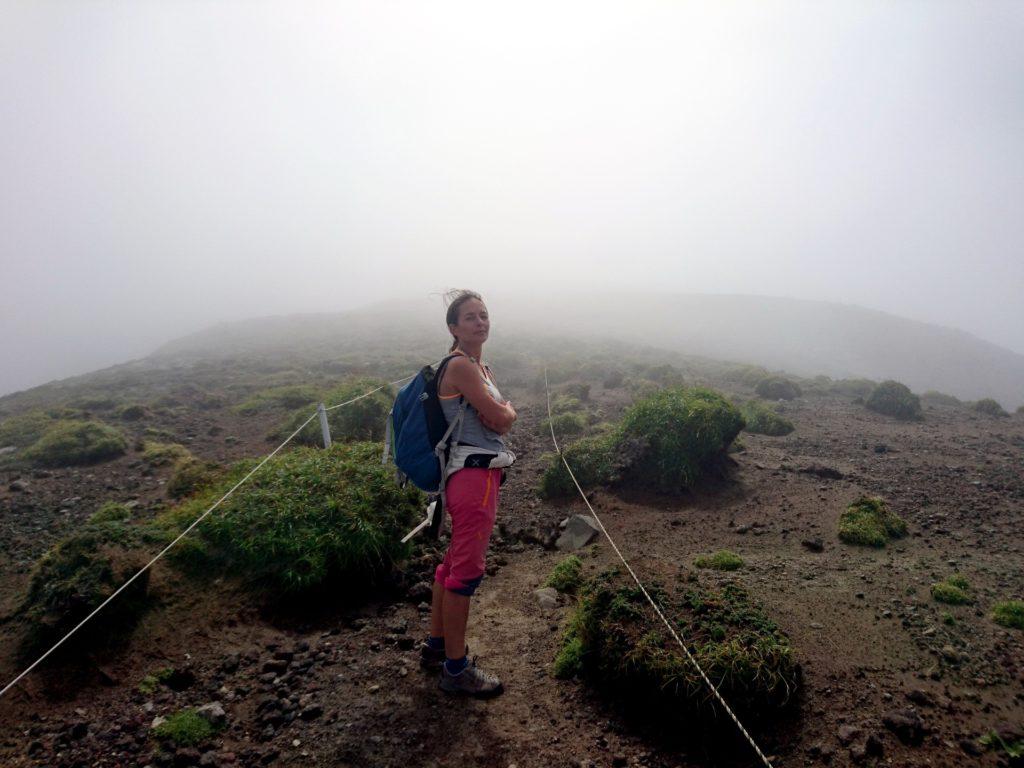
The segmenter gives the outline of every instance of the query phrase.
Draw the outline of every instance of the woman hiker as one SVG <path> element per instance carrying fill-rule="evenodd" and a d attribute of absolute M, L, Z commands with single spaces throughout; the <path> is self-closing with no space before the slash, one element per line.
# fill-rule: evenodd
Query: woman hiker
<path fill-rule="evenodd" d="M 430 637 L 420 645 L 422 666 L 440 670 L 440 688 L 449 693 L 485 697 L 498 695 L 504 690 L 500 680 L 469 661 L 465 637 L 471 597 L 484 576 L 486 550 L 495 521 L 503 472 L 516 458 L 506 447 L 502 436 L 508 433 L 517 416 L 511 404 L 501 396 L 489 367 L 482 362 L 482 348 L 489 335 L 489 315 L 479 293 L 463 290 L 449 293 L 446 319 L 453 341 L 449 354 L 455 355 L 444 369 L 437 391 L 445 417 L 451 425 L 464 405 L 463 422 L 452 435 L 449 461 L 445 470 L 447 510 L 451 517 L 451 541 L 441 564 L 436 568 L 433 586 Z"/>

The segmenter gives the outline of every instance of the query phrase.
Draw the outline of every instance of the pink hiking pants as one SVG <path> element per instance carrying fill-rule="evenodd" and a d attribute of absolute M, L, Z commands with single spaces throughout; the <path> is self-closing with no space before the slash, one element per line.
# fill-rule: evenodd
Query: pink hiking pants
<path fill-rule="evenodd" d="M 479 585 L 484 575 L 486 550 L 496 517 L 502 469 L 464 468 L 452 474 L 446 482 L 446 496 L 452 523 L 452 538 L 442 562 L 435 571 L 435 581 L 440 582 L 447 590 L 470 597 Z"/>

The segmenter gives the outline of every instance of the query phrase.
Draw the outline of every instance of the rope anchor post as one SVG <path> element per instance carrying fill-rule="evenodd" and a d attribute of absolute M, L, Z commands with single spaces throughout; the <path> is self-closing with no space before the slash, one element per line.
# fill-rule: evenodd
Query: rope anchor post
<path fill-rule="evenodd" d="M 321 428 L 323 441 L 325 450 L 331 447 L 332 443 L 325 405 L 322 402 L 318 404 L 317 411 Z"/>

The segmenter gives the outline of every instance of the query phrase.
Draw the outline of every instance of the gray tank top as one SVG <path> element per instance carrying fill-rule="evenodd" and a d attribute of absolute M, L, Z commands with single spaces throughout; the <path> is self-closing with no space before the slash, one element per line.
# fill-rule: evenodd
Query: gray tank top
<path fill-rule="evenodd" d="M 496 452 L 505 451 L 506 447 L 501 435 L 488 428 L 480 421 L 478 412 L 469 401 L 465 400 L 465 412 L 461 425 L 456 427 L 450 445 L 460 443 L 483 448 Z M 460 408 L 460 396 L 454 396 L 443 398 L 439 396 L 442 410 L 449 424 L 453 422 L 457 416 Z M 496 385 L 481 372 L 481 377 L 491 395 L 498 402 L 502 402 L 503 398 Z"/>

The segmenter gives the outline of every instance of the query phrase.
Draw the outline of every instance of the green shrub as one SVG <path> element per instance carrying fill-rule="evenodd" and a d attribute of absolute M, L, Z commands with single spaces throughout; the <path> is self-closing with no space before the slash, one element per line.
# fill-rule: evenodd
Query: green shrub
<path fill-rule="evenodd" d="M 966 578 L 958 574 L 954 574 L 943 581 L 931 584 L 931 596 L 937 602 L 956 605 L 967 604 L 974 601 L 969 594 L 970 585 Z"/>
<path fill-rule="evenodd" d="M 617 369 L 613 369 L 607 373 L 602 383 L 603 388 L 608 389 L 614 389 L 622 386 L 625 377 L 622 371 Z"/>
<path fill-rule="evenodd" d="M 694 561 L 694 565 L 699 568 L 712 569 L 724 571 L 733 571 L 743 567 L 744 563 L 743 559 L 738 555 L 728 550 L 720 550 L 711 555 L 706 555 L 698 556 Z"/>
<path fill-rule="evenodd" d="M 543 587 L 552 587 L 562 593 L 572 593 L 578 588 L 582 578 L 582 561 L 576 555 L 570 555 L 556 565 L 544 583 Z"/>
<path fill-rule="evenodd" d="M 142 459 L 151 466 L 155 467 L 169 465 L 192 456 L 186 447 L 179 444 L 150 441 L 145 441 L 143 447 Z"/>
<path fill-rule="evenodd" d="M 727 381 L 733 383 L 738 383 L 750 387 L 754 387 L 761 381 L 769 376 L 769 372 L 764 367 L 744 364 L 731 366 L 722 376 Z"/>
<path fill-rule="evenodd" d="M 766 399 L 773 400 L 791 400 L 802 395 L 802 391 L 798 384 L 791 380 L 783 377 L 775 376 L 770 376 L 760 380 L 755 387 L 755 392 L 760 396 Z"/>
<path fill-rule="evenodd" d="M 587 420 L 583 414 L 575 413 L 564 413 L 545 420 L 541 423 L 541 429 L 544 434 L 549 435 L 551 427 L 553 426 L 556 438 L 575 436 L 583 432 L 587 426 Z"/>
<path fill-rule="evenodd" d="M 394 394 L 389 386 L 381 390 L 341 408 L 327 412 L 332 441 L 342 442 L 365 441 L 383 441 L 386 423 L 394 400 Z M 324 394 L 319 400 L 329 407 L 349 401 L 385 383 L 379 380 L 366 378 L 351 378 Z M 313 412 L 312 406 L 297 409 L 286 423 L 271 436 L 275 439 L 284 439 L 299 427 Z M 323 446 L 319 419 L 313 419 L 295 438 L 296 444 Z"/>
<path fill-rule="evenodd" d="M 171 499 L 183 499 L 211 486 L 219 479 L 222 473 L 221 468 L 217 464 L 200 460 L 188 455 L 176 461 L 171 476 L 166 485 L 166 492 Z"/>
<path fill-rule="evenodd" d="M 668 632 L 658 623 L 639 589 L 621 575 L 606 573 L 585 582 L 580 588 L 580 599 L 564 635 L 554 671 L 560 678 L 576 674 L 628 705 L 666 713 L 671 719 L 714 709 L 712 699 L 700 675 Z M 790 700 L 800 681 L 800 672 L 787 638 L 763 611 L 752 604 L 748 593 L 741 586 L 729 583 L 717 590 L 690 583 L 680 594 L 670 595 L 654 584 L 648 590 L 679 629 L 679 633 L 707 675 L 714 680 L 724 698 L 738 710 L 782 707 Z"/>
<path fill-rule="evenodd" d="M 903 420 L 916 420 L 921 418 L 921 407 L 919 397 L 911 392 L 905 385 L 893 380 L 888 380 L 880 383 L 871 393 L 866 402 L 866 408 L 881 414 L 890 416 Z"/>
<path fill-rule="evenodd" d="M 578 397 L 566 394 L 562 394 L 555 397 L 552 402 L 551 409 L 553 415 L 557 415 L 566 414 L 579 411 L 584 408 Z"/>
<path fill-rule="evenodd" d="M 711 470 L 724 459 L 729 446 L 745 425 L 738 410 L 717 392 L 703 388 L 668 388 L 637 402 L 629 408 L 623 418 L 616 448 L 618 452 L 629 455 L 629 444 L 640 447 L 630 465 L 629 480 L 663 492 L 677 492 L 695 485 L 707 471 Z"/>
<path fill-rule="evenodd" d="M 563 448 L 565 457 L 581 486 L 585 488 L 610 482 L 613 478 L 616 466 L 615 455 L 616 433 L 611 433 L 581 439 Z M 577 492 L 574 484 L 561 459 L 556 453 L 544 454 L 549 464 L 541 479 L 539 492 L 542 497 L 547 498 L 569 495 Z"/>
<path fill-rule="evenodd" d="M 24 452 L 24 458 L 38 466 L 51 467 L 69 466 L 95 463 L 122 455 L 127 447 L 126 440 L 120 432 L 112 427 L 98 422 L 71 420 L 62 420 L 52 423 L 38 440 Z"/>
<path fill-rule="evenodd" d="M 30 577 L 29 588 L 17 612 L 25 619 L 27 630 L 19 646 L 22 657 L 31 656 L 49 647 L 74 627 L 139 569 L 141 561 L 129 551 L 134 540 L 131 530 L 117 522 L 88 524 L 50 549 L 36 564 Z M 87 623 L 63 647 L 62 655 L 69 656 L 108 642 L 111 638 L 127 634 L 147 606 L 148 570 L 138 578 L 103 610 L 103 621 Z"/>
<path fill-rule="evenodd" d="M 1009 413 L 995 400 L 991 398 L 985 398 L 975 402 L 971 408 L 975 411 L 987 415 L 995 417 L 1008 417 Z"/>
<path fill-rule="evenodd" d="M 257 393 L 245 401 L 235 406 L 233 410 L 238 413 L 248 415 L 276 409 L 294 409 L 303 408 L 306 417 L 319 401 L 319 394 L 314 387 L 303 385 L 292 385 L 271 388 Z"/>
<path fill-rule="evenodd" d="M 125 504 L 114 501 L 106 501 L 90 517 L 88 523 L 96 523 L 125 522 L 131 518 L 131 509 Z"/>
<path fill-rule="evenodd" d="M 591 384 L 583 382 L 571 382 L 564 385 L 560 388 L 560 394 L 570 398 L 574 398 L 578 401 L 583 402 L 589 401 Z"/>
<path fill-rule="evenodd" d="M 997 750 L 1007 762 L 999 764 L 1010 766 L 1010 768 L 1019 768 L 1021 758 L 1024 758 L 1024 739 L 1006 741 L 996 730 L 991 730 L 979 739 L 979 744 L 987 749 Z"/>
<path fill-rule="evenodd" d="M 791 433 L 794 429 L 792 422 L 777 413 L 765 404 L 758 401 L 749 401 L 742 406 L 741 413 L 746 424 L 744 430 L 750 433 L 774 436 L 783 436 Z"/>
<path fill-rule="evenodd" d="M 695 485 L 704 474 L 720 467 L 730 445 L 745 424 L 739 411 L 718 393 L 704 388 L 666 388 L 639 400 L 627 410 L 620 424 L 608 433 L 580 440 L 563 449 L 566 458 L 582 487 L 627 481 L 665 493 L 675 493 Z M 542 496 L 549 497 L 573 493 L 575 488 L 558 455 L 551 455 L 549 467 L 542 478 L 540 490 Z"/>
<path fill-rule="evenodd" d="M 932 405 L 938 405 L 950 407 L 956 407 L 962 405 L 962 402 L 954 396 L 933 390 L 928 390 L 920 396 L 922 402 Z"/>
<path fill-rule="evenodd" d="M 194 709 L 188 708 L 173 714 L 153 729 L 155 736 L 160 739 L 169 741 L 178 747 L 188 747 L 197 745 L 213 737 L 217 730 L 212 723 L 201 715 Z"/>
<path fill-rule="evenodd" d="M 20 415 L 11 417 L 0 423 L 0 447 L 15 446 L 21 448 L 27 447 L 38 441 L 47 429 L 54 424 L 54 419 L 49 415 L 41 411 L 32 411 Z"/>
<path fill-rule="evenodd" d="M 1009 600 L 996 603 L 993 607 L 992 618 L 996 623 L 1009 628 L 1018 629 L 1024 629 L 1024 601 L 1018 600 Z"/>
<path fill-rule="evenodd" d="M 140 692 L 148 695 L 154 693 L 159 689 L 160 685 L 164 683 L 174 675 L 173 668 L 168 667 L 160 669 L 153 673 L 147 674 L 139 684 L 138 689 Z"/>
<path fill-rule="evenodd" d="M 839 538 L 846 543 L 865 546 L 883 547 L 890 538 L 900 538 L 906 535 L 907 531 L 906 523 L 890 511 L 882 498 L 863 496 L 850 504 L 839 520 Z"/>
<path fill-rule="evenodd" d="M 381 464 L 377 443 L 337 443 L 331 449 L 301 448 L 276 456 L 199 526 L 189 545 L 171 552 L 177 563 L 207 571 L 212 569 L 241 574 L 247 581 L 271 594 L 294 594 L 355 578 L 363 586 L 391 569 L 394 562 L 408 555 L 409 545 L 399 542 L 421 513 L 425 497 L 411 484 L 402 489 L 394 481 L 392 469 Z M 228 472 L 222 481 L 162 517 L 157 523 L 169 538 L 195 519 L 251 468 L 252 462 L 240 462 Z"/>
<path fill-rule="evenodd" d="M 877 382 L 870 379 L 858 378 L 852 379 L 841 379 L 836 381 L 832 384 L 830 389 L 833 394 L 857 398 L 867 398 L 877 386 Z"/>
<path fill-rule="evenodd" d="M 115 411 L 115 416 L 124 421 L 137 421 L 147 417 L 149 413 L 148 409 L 143 404 L 128 404 L 122 406 Z"/>

